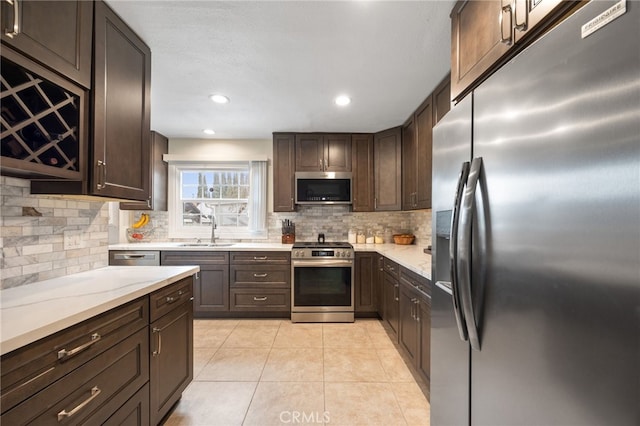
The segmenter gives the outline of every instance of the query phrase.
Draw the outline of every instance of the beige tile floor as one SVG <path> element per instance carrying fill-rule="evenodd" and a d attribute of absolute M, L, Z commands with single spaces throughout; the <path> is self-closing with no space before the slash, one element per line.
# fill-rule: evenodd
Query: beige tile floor
<path fill-rule="evenodd" d="M 194 324 L 194 379 L 165 423 L 169 426 L 258 425 L 262 426 L 277 425 L 429 425 L 430 405 L 421 390 L 425 383 L 417 381 L 380 321 L 372 319 L 358 320 L 352 324 L 294 324 L 287 320 L 196 320 Z"/>

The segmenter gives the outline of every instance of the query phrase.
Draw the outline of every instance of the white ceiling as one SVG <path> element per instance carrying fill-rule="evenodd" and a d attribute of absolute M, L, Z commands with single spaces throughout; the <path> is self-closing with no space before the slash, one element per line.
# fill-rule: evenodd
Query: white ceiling
<path fill-rule="evenodd" d="M 142 37 L 152 50 L 152 128 L 172 138 L 269 139 L 274 131 L 376 132 L 402 123 L 445 76 L 450 68 L 450 27 L 449 14 L 456 0 L 430 1 L 203 1 L 157 0 L 149 1 L 107 0 L 110 6 Z M 346 92 L 353 100 L 350 106 L 339 108 L 333 104 L 333 97 Z M 226 94 L 232 101 L 226 105 L 213 104 L 207 97 L 214 93 Z M 216 131 L 215 136 L 205 136 L 201 131 L 209 127 Z"/>

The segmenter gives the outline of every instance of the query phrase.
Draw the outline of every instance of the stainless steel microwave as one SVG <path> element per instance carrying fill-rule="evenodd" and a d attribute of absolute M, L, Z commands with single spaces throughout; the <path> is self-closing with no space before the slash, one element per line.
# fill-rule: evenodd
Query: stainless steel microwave
<path fill-rule="evenodd" d="M 352 204 L 352 173 L 348 172 L 295 172 L 295 204 Z"/>

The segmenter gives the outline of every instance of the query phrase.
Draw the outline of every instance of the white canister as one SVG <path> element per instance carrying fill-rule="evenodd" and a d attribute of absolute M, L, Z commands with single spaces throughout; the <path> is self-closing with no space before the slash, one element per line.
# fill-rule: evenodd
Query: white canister
<path fill-rule="evenodd" d="M 355 230 L 353 229 L 349 229 L 348 234 L 348 243 L 353 244 L 355 244 L 357 241 L 357 235 Z"/>

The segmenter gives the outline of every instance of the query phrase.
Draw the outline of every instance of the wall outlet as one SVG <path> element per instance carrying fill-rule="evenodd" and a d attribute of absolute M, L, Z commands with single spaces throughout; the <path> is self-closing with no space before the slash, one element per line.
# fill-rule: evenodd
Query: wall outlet
<path fill-rule="evenodd" d="M 63 240 L 64 250 L 69 250 L 74 249 L 83 248 L 84 244 L 83 243 L 83 232 L 79 230 L 72 230 L 68 231 L 64 231 L 64 236 Z"/>

